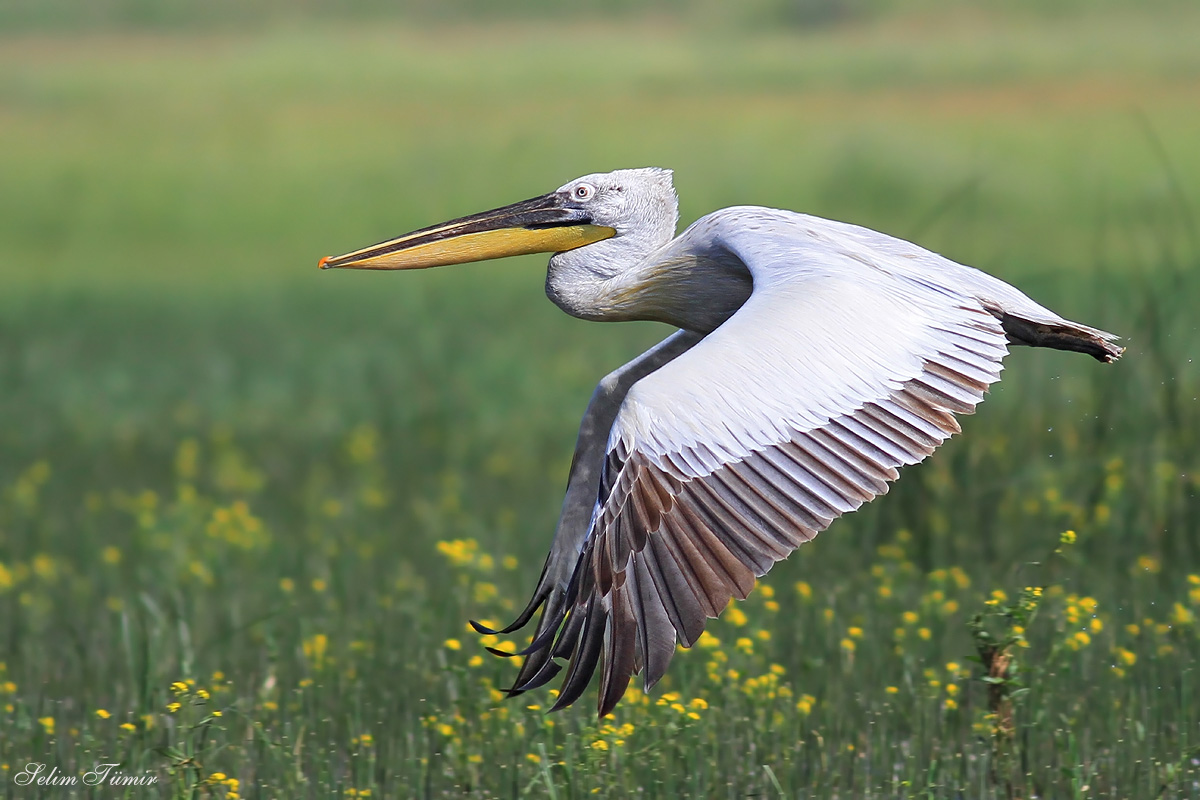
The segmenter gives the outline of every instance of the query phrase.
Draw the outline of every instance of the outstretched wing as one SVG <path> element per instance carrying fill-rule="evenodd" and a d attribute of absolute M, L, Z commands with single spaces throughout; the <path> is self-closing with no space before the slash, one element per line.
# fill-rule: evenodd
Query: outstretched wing
<path fill-rule="evenodd" d="M 679 241 L 699 254 L 734 256 L 752 274 L 753 294 L 731 318 L 688 351 L 635 383 L 626 395 L 610 431 L 595 511 L 563 600 L 527 650 L 541 665 L 513 688 L 517 692 L 543 684 L 558 672 L 555 656 L 570 662 L 555 709 L 576 701 L 600 665 L 599 712 L 608 714 L 639 670 L 648 688 L 663 676 L 678 642 L 689 647 L 732 597 L 745 598 L 760 575 L 842 515 L 885 491 L 901 466 L 918 462 L 960 429 L 953 415 L 971 413 L 999 372 L 1008 347 L 1001 323 L 977 297 L 933 276 L 898 274 L 804 226 L 805 217 L 730 209 L 699 222 Z"/>
<path fill-rule="evenodd" d="M 471 625 L 481 634 L 510 634 L 527 625 L 540 606 L 543 611 L 533 637 L 538 640 L 553 636 L 567 611 L 567 590 L 588 534 L 598 492 L 608 435 L 626 394 L 634 383 L 685 352 L 703 338 L 701 334 L 680 330 L 626 364 L 605 376 L 597 386 L 582 418 L 570 469 L 567 486 L 553 541 L 537 585 L 526 607 L 511 624 L 501 629 L 491 629 L 471 620 Z M 543 684 L 561 669 L 552 661 L 550 648 L 539 648 L 528 651 L 510 694 L 518 694 L 537 675 Z M 494 654 L 504 657 L 513 655 L 493 648 Z"/>

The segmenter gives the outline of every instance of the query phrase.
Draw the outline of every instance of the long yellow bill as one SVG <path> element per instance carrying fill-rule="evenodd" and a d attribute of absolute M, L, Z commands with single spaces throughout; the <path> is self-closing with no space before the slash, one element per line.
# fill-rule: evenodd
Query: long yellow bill
<path fill-rule="evenodd" d="M 321 269 L 340 268 L 392 270 L 427 268 L 524 254 L 567 251 L 614 236 L 616 232 L 613 228 L 593 225 L 585 210 L 574 206 L 566 193 L 552 193 L 540 197 L 436 225 L 342 255 L 322 258 L 319 263 Z"/>

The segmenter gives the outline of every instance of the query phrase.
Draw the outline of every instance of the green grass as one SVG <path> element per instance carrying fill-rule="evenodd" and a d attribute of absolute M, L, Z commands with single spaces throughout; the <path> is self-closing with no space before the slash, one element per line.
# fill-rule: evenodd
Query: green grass
<path fill-rule="evenodd" d="M 225 797 L 234 777 L 240 797 L 579 796 L 1200 797 L 1200 628 L 1199 464 L 1196 184 L 1200 171 L 1196 12 L 1181 7 L 1164 17 L 1121 12 L 1037 21 L 971 15 L 888 20 L 813 34 L 722 35 L 665 21 L 633 25 L 275 28 L 261 33 L 44 35 L 0 39 L 0 575 L 0 786 L 23 797 L 11 779 L 32 761 L 78 775 L 107 760 L 156 777 L 162 796 Z M 464 620 L 509 618 L 531 589 L 551 534 L 578 418 L 596 379 L 667 332 L 653 325 L 597 326 L 568 319 L 541 297 L 544 260 L 535 258 L 410 274 L 319 274 L 316 259 L 432 222 L 541 193 L 583 172 L 651 163 L 676 168 L 685 222 L 718 206 L 749 202 L 800 209 L 891 231 L 1012 280 L 1060 312 L 1128 336 L 1129 354 L 1114 368 L 1064 353 L 1018 350 L 988 402 L 929 463 L 908 469 L 889 495 L 844 520 L 776 568 L 752 597 L 709 627 L 718 643 L 680 654 L 660 688 L 598 724 L 588 703 L 549 717 L 547 692 L 499 702 L 513 667 L 485 654 Z M 976 612 L 1016 653 L 1014 738 L 1003 736 L 967 623 Z M 1025 587 L 1044 587 L 1036 618 L 1014 633 Z"/>

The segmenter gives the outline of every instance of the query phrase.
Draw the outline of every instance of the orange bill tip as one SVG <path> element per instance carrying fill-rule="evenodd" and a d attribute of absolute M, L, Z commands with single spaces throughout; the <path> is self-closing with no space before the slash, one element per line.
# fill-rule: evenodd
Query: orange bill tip
<path fill-rule="evenodd" d="M 328 261 L 332 258 L 329 256 L 325 256 L 320 259 L 318 263 L 319 269 L 325 269 Z"/>

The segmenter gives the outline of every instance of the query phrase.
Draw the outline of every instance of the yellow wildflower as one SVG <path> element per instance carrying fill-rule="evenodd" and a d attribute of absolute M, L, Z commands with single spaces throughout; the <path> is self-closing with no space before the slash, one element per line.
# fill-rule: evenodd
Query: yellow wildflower
<path fill-rule="evenodd" d="M 322 633 L 318 633 L 307 639 L 302 642 L 302 646 L 305 657 L 309 659 L 315 666 L 319 667 L 323 665 L 328 644 L 328 637 Z"/>
<path fill-rule="evenodd" d="M 471 566 L 475 561 L 478 544 L 474 539 L 458 539 L 449 541 L 439 541 L 436 546 L 437 550 L 449 560 L 452 566 L 459 567 Z"/>
<path fill-rule="evenodd" d="M 964 571 L 959 567 L 955 566 L 950 568 L 950 574 L 956 585 L 961 591 L 970 587 L 970 579 Z"/>
<path fill-rule="evenodd" d="M 743 611 L 738 606 L 730 605 L 725 612 L 725 618 L 732 624 L 739 627 L 744 626 L 748 620 Z"/>
<path fill-rule="evenodd" d="M 1146 572 L 1153 574 L 1158 573 L 1161 569 L 1161 564 L 1155 557 L 1148 555 L 1143 555 L 1138 558 L 1136 563 L 1137 569 Z"/>

